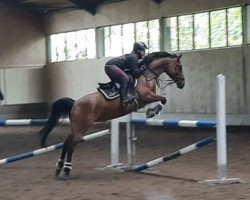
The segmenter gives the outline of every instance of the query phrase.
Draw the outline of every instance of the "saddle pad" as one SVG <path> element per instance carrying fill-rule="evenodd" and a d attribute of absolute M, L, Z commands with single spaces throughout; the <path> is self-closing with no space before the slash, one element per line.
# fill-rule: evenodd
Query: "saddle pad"
<path fill-rule="evenodd" d="M 96 89 L 102 94 L 103 94 L 106 99 L 111 100 L 112 100 L 119 97 L 120 95 L 119 90 L 117 89 L 112 89 L 112 90 L 109 88 L 104 89 L 99 87 Z"/>
<path fill-rule="evenodd" d="M 98 84 L 101 86 L 96 89 L 103 94 L 106 99 L 111 100 L 115 99 L 116 98 L 120 97 L 120 85 L 115 83 L 110 82 L 108 83 L 100 83 Z M 133 84 L 135 88 L 137 84 L 137 80 L 134 80 L 133 83 Z M 128 96 L 132 94 L 128 93 Z"/>

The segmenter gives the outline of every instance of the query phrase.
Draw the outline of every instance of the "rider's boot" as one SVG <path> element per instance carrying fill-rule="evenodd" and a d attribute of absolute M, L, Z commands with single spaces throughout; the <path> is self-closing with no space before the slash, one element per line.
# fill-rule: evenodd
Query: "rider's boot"
<path fill-rule="evenodd" d="M 129 90 L 128 94 L 129 92 L 130 103 L 133 103 L 136 98 L 136 94 L 134 85 L 134 81 L 130 76 L 130 80 L 128 86 L 128 92 Z"/>
<path fill-rule="evenodd" d="M 130 102 L 130 98 L 128 96 L 127 91 L 128 93 L 127 86 L 128 83 L 123 84 L 125 85 L 121 85 L 121 89 L 120 91 L 121 97 L 120 95 L 121 99 L 121 104 L 123 109 L 127 107 L 127 106 Z"/>
<path fill-rule="evenodd" d="M 130 102 L 131 101 L 128 97 L 126 93 L 121 93 L 121 100 L 122 108 L 125 109 Z"/>

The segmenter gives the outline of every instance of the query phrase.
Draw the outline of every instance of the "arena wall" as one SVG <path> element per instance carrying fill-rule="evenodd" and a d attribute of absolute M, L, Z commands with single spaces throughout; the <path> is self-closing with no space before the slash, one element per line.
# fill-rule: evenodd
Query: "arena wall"
<path fill-rule="evenodd" d="M 2 40 L 0 43 L 1 50 L 0 57 L 0 87 L 6 98 L 2 103 L 2 111 L 12 109 L 5 109 L 10 106 L 17 107 L 15 106 L 36 105 L 42 105 L 42 107 L 61 97 L 68 96 L 76 99 L 83 95 L 96 91 L 97 83 L 107 81 L 108 79 L 104 72 L 103 66 L 109 58 L 103 58 L 54 63 L 47 63 L 46 54 L 46 37 L 50 34 L 89 28 L 95 28 L 110 25 L 153 19 L 205 11 L 250 3 L 249 0 L 242 1 L 236 0 L 221 1 L 215 0 L 192 0 L 188 1 L 182 0 L 170 0 L 157 4 L 152 1 L 144 0 L 130 0 L 117 3 L 103 5 L 98 8 L 96 16 L 82 10 L 47 14 L 45 16 L 36 14 L 28 14 L 21 11 L 17 12 L 13 12 L 7 8 L 1 8 L 0 19 L 0 36 Z M 226 75 L 227 81 L 227 111 L 230 118 L 230 123 L 234 124 L 250 124 L 250 105 L 246 102 L 250 102 L 250 54 L 250 46 L 244 44 L 243 47 L 238 47 L 206 50 L 187 52 L 183 52 L 182 64 L 186 80 L 186 86 L 182 91 L 173 86 L 159 92 L 167 96 L 168 100 L 167 105 L 162 112 L 167 116 L 174 117 L 195 118 L 214 117 L 215 111 L 215 78 L 217 74 L 222 73 Z M 41 112 L 40 116 L 44 116 L 44 112 Z"/>

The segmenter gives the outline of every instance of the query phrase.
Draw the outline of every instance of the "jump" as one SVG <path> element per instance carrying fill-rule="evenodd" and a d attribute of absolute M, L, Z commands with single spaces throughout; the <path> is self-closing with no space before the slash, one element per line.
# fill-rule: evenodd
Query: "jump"
<path fill-rule="evenodd" d="M 160 74 L 167 74 L 177 86 L 178 88 L 182 89 L 185 84 L 185 79 L 183 74 L 181 62 L 180 61 L 181 55 L 179 56 L 165 52 L 153 52 L 144 57 L 144 65 L 145 69 L 142 75 L 139 76 L 135 88 L 135 97 L 131 103 L 124 108 L 122 105 L 119 95 L 112 99 L 108 99 L 101 91 L 86 95 L 77 100 L 74 100 L 70 98 L 62 98 L 53 103 L 51 113 L 49 117 L 48 124 L 40 131 L 41 139 L 41 145 L 45 147 L 47 136 L 56 125 L 59 118 L 63 115 L 69 115 L 71 124 L 71 132 L 67 139 L 65 140 L 61 154 L 57 164 L 55 175 L 57 177 L 61 173 L 62 169 L 68 178 L 72 169 L 72 155 L 76 146 L 81 140 L 81 139 L 94 122 L 100 122 L 109 120 L 126 115 L 143 107 L 154 102 L 159 102 L 159 104 L 153 108 L 148 110 L 147 115 L 148 118 L 153 117 L 160 112 L 167 101 L 166 97 L 156 94 L 156 88 L 158 84 Z M 111 83 L 111 89 L 113 86 Z"/>

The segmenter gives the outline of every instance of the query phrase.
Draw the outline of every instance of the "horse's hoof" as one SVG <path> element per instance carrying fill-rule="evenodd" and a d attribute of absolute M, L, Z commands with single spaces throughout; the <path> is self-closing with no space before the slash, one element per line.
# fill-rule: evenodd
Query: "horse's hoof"
<path fill-rule="evenodd" d="M 146 113 L 146 118 L 151 118 L 157 115 L 158 113 L 154 110 L 156 109 L 150 108 L 149 108 Z"/>
<path fill-rule="evenodd" d="M 154 110 L 152 109 L 148 109 L 146 113 L 146 118 L 151 118 L 155 116 L 156 116 L 156 114 Z"/>
<path fill-rule="evenodd" d="M 55 176 L 56 178 L 60 175 L 61 169 L 56 169 Z"/>
<path fill-rule="evenodd" d="M 69 180 L 70 178 L 70 169 L 69 171 L 64 169 L 64 180 Z"/>

